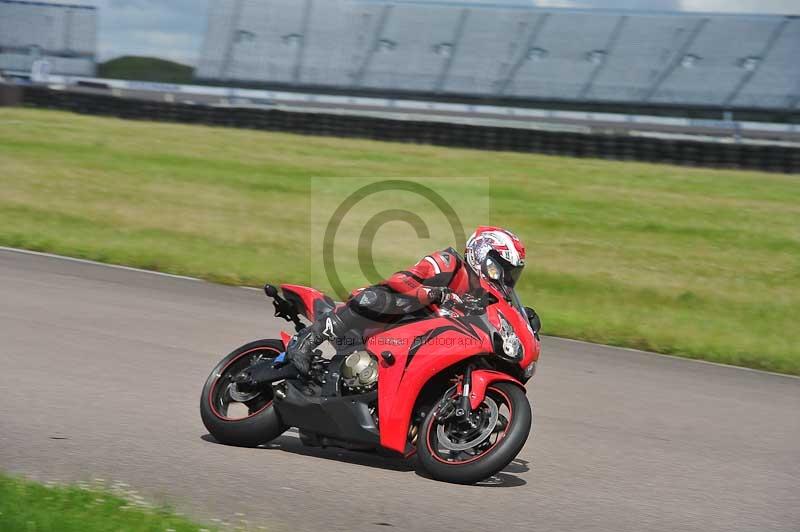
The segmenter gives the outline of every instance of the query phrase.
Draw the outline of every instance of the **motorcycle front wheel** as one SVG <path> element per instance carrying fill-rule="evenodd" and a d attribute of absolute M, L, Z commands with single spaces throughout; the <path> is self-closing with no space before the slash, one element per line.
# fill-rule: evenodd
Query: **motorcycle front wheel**
<path fill-rule="evenodd" d="M 284 426 L 274 408 L 271 388 L 246 393 L 238 390 L 232 379 L 251 365 L 277 357 L 285 349 L 281 340 L 259 340 L 245 345 L 233 351 L 220 361 L 210 374 L 202 390 L 200 406 L 202 420 L 207 430 L 218 442 L 229 445 L 245 447 L 254 447 L 272 440 L 282 434 L 288 427 Z"/>
<path fill-rule="evenodd" d="M 458 484 L 472 484 L 486 479 L 503 470 L 521 451 L 530 433 L 532 422 L 531 408 L 523 389 L 511 383 L 501 382 L 489 386 L 483 403 L 465 420 L 451 412 L 455 394 L 452 388 L 427 415 L 420 425 L 417 452 L 421 466 L 435 479 Z"/>

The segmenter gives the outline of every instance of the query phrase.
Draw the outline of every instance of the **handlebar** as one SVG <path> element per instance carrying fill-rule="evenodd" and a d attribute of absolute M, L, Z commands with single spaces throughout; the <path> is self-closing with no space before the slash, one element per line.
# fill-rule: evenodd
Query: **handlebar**
<path fill-rule="evenodd" d="M 468 314 L 480 314 L 484 312 L 486 307 L 494 302 L 486 300 L 486 294 L 480 297 L 468 293 L 461 296 L 454 294 L 439 307 L 448 310 L 452 309 L 459 310 Z"/>

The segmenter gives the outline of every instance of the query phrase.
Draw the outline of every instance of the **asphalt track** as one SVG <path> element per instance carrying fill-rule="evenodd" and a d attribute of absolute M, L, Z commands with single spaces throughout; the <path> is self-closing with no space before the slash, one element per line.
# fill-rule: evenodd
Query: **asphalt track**
<path fill-rule="evenodd" d="M 216 444 L 207 437 L 198 412 L 199 391 L 213 364 L 232 348 L 251 339 L 276 336 L 279 326 L 262 294 L 255 291 L 16 252 L 0 250 L 0 468 L 42 480 L 125 482 L 152 501 L 169 503 L 199 519 L 280 530 L 401 530 L 603 531 L 800 531 L 800 379 L 546 337 L 541 366 L 528 393 L 535 410 L 535 433 L 515 463 L 486 485 L 463 487 L 428 480 L 403 461 L 330 449 L 303 448 L 294 434 L 285 435 L 267 449 L 239 449 Z"/>

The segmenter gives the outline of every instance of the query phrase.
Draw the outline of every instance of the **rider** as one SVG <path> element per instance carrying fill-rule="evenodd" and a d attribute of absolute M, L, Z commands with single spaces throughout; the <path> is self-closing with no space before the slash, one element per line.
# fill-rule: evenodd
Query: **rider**
<path fill-rule="evenodd" d="M 287 347 L 286 358 L 303 374 L 308 374 L 315 349 L 326 340 L 336 340 L 352 330 L 362 331 L 372 323 L 385 323 L 432 305 L 441 305 L 447 302 L 456 301 L 476 285 L 486 256 L 494 250 L 493 257 L 506 271 L 508 283 L 514 285 L 525 265 L 525 247 L 514 233 L 498 227 L 480 226 L 468 240 L 464 259 L 452 248 L 436 252 L 425 257 L 409 270 L 397 272 L 388 279 L 378 284 L 354 292 L 345 304 L 323 316 L 293 337 Z"/>

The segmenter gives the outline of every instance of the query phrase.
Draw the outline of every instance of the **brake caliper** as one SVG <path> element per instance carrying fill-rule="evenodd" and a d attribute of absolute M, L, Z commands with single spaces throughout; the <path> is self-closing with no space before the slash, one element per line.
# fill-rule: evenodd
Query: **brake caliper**
<path fill-rule="evenodd" d="M 447 420 L 455 414 L 456 410 L 456 402 L 455 398 L 449 397 L 440 403 L 439 407 L 436 413 L 436 419 L 441 422 Z"/>

